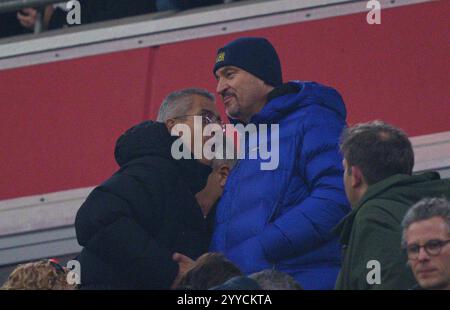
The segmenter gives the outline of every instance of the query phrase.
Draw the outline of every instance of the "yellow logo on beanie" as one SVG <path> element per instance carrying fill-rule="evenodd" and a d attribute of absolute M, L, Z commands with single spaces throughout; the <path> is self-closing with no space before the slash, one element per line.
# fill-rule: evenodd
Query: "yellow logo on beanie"
<path fill-rule="evenodd" d="M 216 62 L 216 63 L 221 62 L 223 62 L 225 59 L 225 52 L 221 52 L 217 55 Z"/>

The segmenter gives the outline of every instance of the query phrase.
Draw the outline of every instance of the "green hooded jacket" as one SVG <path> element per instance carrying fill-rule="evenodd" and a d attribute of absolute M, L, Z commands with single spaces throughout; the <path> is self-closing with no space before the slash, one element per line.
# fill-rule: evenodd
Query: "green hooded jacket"
<path fill-rule="evenodd" d="M 402 234 L 401 221 L 408 210 L 413 204 L 426 197 L 443 197 L 450 198 L 450 179 L 441 179 L 437 172 L 428 172 L 418 175 L 411 175 L 398 174 L 370 186 L 358 204 L 354 206 L 352 212 L 343 219 L 333 232 L 340 234 L 343 253 L 343 259 L 342 268 L 337 280 L 335 288 L 341 290 L 396 289 L 409 289 L 416 284 L 410 268 L 406 265 L 407 259 L 405 251 L 401 249 L 401 238 Z M 376 275 L 377 269 L 380 271 L 379 284 L 372 282 L 377 279 Z M 373 264 L 373 260 L 379 261 L 379 266 Z"/>

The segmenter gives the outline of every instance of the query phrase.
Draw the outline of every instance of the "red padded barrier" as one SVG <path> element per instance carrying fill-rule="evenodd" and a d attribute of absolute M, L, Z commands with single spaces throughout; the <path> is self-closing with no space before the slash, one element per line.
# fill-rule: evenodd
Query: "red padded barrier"
<path fill-rule="evenodd" d="M 350 124 L 379 118 L 404 128 L 411 136 L 450 130 L 450 103 L 449 96 L 450 74 L 448 12 L 450 8 L 450 0 L 427 3 L 382 10 L 382 24 L 369 26 L 365 20 L 365 13 L 338 17 L 159 46 L 155 47 L 108 54 L 15 69 L 0 71 L 0 126 L 1 160 L 0 199 L 4 199 L 95 185 L 107 177 L 117 168 L 113 155 L 115 140 L 123 130 L 146 118 L 155 116 L 161 101 L 167 93 L 173 90 L 193 86 L 202 87 L 215 91 L 215 81 L 211 72 L 217 48 L 229 41 L 242 35 L 265 36 L 276 46 L 282 60 L 285 80 L 295 79 L 312 80 L 334 86 L 341 92 L 347 104 Z"/>

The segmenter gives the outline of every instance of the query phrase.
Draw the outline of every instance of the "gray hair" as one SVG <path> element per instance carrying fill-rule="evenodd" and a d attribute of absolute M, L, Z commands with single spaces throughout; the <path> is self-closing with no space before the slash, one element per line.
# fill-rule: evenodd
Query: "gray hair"
<path fill-rule="evenodd" d="M 285 273 L 280 272 L 275 270 L 265 270 L 252 274 L 249 277 L 257 282 L 263 290 L 301 290 L 303 289 L 297 281 L 291 276 Z"/>
<path fill-rule="evenodd" d="M 341 151 L 349 166 L 358 166 L 362 171 L 364 178 L 369 186 L 396 174 L 407 174 L 411 176 L 414 164 L 414 155 L 412 146 L 406 134 L 400 129 L 381 121 L 377 120 L 371 122 L 358 124 L 344 130 L 341 139 Z"/>
<path fill-rule="evenodd" d="M 204 97 L 214 102 L 216 101 L 214 95 L 205 89 L 197 88 L 187 88 L 181 90 L 175 91 L 169 94 L 163 101 L 160 107 L 157 118 L 157 122 L 164 122 L 172 118 L 181 116 L 185 115 L 190 108 L 193 102 L 191 96 L 196 95 Z"/>
<path fill-rule="evenodd" d="M 419 221 L 427 220 L 434 217 L 441 217 L 446 223 L 449 230 L 449 236 L 450 234 L 450 203 L 444 198 L 424 198 L 411 207 L 406 214 L 402 222 L 403 233 L 402 236 L 402 247 L 406 246 L 406 241 L 405 237 L 406 231 L 409 227 L 412 224 Z"/>

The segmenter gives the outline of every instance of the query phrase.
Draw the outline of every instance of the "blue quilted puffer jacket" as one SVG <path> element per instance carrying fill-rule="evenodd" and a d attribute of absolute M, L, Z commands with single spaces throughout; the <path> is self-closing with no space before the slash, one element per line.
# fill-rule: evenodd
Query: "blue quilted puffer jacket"
<path fill-rule="evenodd" d="M 339 151 L 339 137 L 346 124 L 346 110 L 343 100 L 336 90 L 317 83 L 296 81 L 285 84 L 271 93 L 275 93 L 261 111 L 253 116 L 250 122 L 256 125 L 263 124 L 279 124 L 279 164 L 275 170 L 261 170 L 262 159 L 247 159 L 241 159 L 229 175 L 222 197 L 217 207 L 215 230 L 210 250 L 223 253 L 247 274 L 267 269 L 274 269 L 290 274 L 306 289 L 333 289 L 340 267 L 340 247 L 336 238 L 331 235 L 331 230 L 350 210 L 345 194 L 342 178 L 343 172 L 341 155 Z"/>

